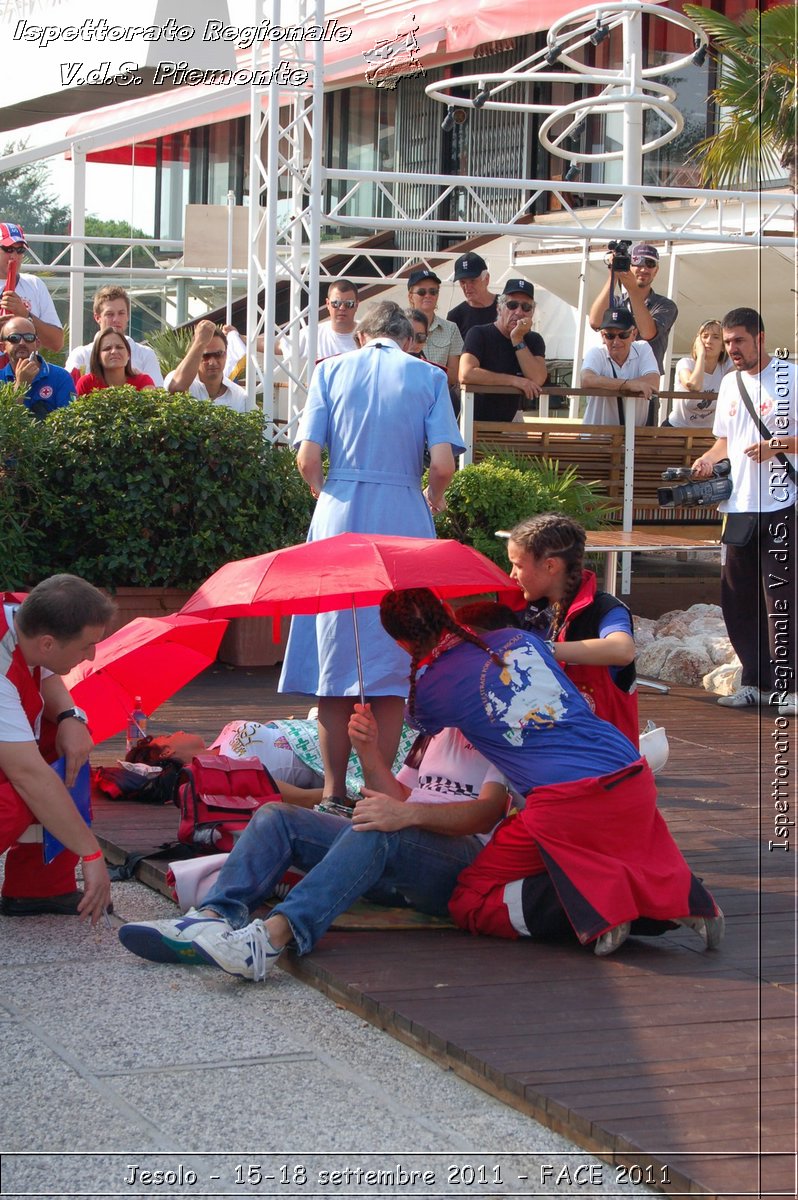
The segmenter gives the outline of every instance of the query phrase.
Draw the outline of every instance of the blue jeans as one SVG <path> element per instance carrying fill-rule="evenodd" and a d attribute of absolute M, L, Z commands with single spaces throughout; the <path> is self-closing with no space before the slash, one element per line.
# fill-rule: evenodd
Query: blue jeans
<path fill-rule="evenodd" d="M 483 846 L 475 836 L 447 836 L 413 828 L 388 833 L 357 831 L 347 818 L 274 802 L 260 807 L 235 846 L 218 877 L 213 891 L 204 898 L 202 907 L 217 910 L 236 929 L 249 922 L 251 910 L 267 899 L 289 866 L 309 872 L 273 911 L 289 920 L 300 954 L 308 953 L 336 917 L 362 897 L 386 904 L 407 904 L 431 915 L 447 915 L 449 900 L 461 870 L 471 863 Z"/>

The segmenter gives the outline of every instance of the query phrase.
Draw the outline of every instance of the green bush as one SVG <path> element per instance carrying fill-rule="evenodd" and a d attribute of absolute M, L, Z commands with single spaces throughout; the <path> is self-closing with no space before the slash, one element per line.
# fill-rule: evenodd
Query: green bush
<path fill-rule="evenodd" d="M 560 470 L 558 462 L 546 459 L 530 459 L 506 456 L 499 458 L 487 458 L 456 473 L 446 493 L 447 510 L 435 519 L 438 536 L 455 539 L 473 546 L 502 567 L 506 567 L 506 543 L 495 536 L 497 530 L 511 528 L 522 519 L 542 512 L 563 512 L 580 521 L 586 528 L 593 529 L 600 527 L 610 506 L 595 483 L 581 481 L 574 466 Z"/>
<path fill-rule="evenodd" d="M 0 565 L 0 590 L 16 590 L 35 574 L 39 556 L 46 546 L 47 532 L 52 516 L 53 497 L 45 485 L 46 473 L 42 464 L 42 451 L 44 440 L 44 423 L 33 418 L 20 400 L 22 392 L 13 384 L 1 384 L 0 389 Z"/>
<path fill-rule="evenodd" d="M 140 393 L 131 388 L 113 388 L 80 399 L 41 422 L 28 422 L 41 431 L 36 460 L 41 522 L 25 528 L 27 557 L 20 553 L 13 576 L 2 584 L 29 582 L 61 570 L 71 570 L 101 587 L 152 586 L 195 587 L 223 563 L 304 540 L 313 503 L 296 470 L 293 453 L 263 441 L 263 418 L 257 413 L 242 415 L 224 407 L 159 391 Z M 30 472 L 16 471 L 15 488 L 30 486 Z"/>

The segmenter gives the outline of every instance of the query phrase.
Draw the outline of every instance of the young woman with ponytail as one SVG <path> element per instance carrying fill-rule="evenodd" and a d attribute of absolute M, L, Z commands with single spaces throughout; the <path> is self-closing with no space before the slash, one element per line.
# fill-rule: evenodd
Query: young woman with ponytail
<path fill-rule="evenodd" d="M 723 936 L 723 916 L 709 892 L 690 871 L 656 808 L 656 790 L 651 770 L 634 745 L 618 729 L 592 714 L 538 632 L 505 629 L 477 636 L 426 588 L 387 593 L 379 609 L 384 629 L 411 654 L 410 716 L 425 733 L 434 734 L 447 725 L 458 728 L 472 746 L 504 773 L 513 789 L 526 797 L 525 807 L 501 824 L 484 850 L 462 871 L 449 907 L 452 917 L 467 930 L 511 938 L 550 936 L 553 909 L 559 911 L 582 944 L 593 944 L 598 956 L 614 952 L 631 933 L 651 935 L 682 924 L 695 930 L 708 948 L 716 948 Z"/>
<path fill-rule="evenodd" d="M 584 567 L 585 530 L 578 522 L 562 514 L 551 513 L 533 516 L 517 524 L 509 534 L 508 549 L 512 576 L 522 587 L 527 601 L 539 607 L 542 602 L 552 617 L 545 632 L 554 643 L 554 655 L 596 715 L 618 727 L 637 747 L 639 736 L 639 720 L 636 688 L 635 647 L 631 614 L 626 606 L 614 596 L 598 590 L 595 574 Z"/>

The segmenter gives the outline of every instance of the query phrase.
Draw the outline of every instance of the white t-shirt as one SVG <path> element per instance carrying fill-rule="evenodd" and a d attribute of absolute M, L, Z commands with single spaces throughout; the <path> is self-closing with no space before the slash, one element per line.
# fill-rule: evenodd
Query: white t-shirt
<path fill-rule="evenodd" d="M 595 346 L 588 351 L 582 363 L 581 372 L 591 371 L 600 376 L 625 380 L 635 379 L 653 373 L 659 376 L 659 369 L 651 347 L 647 342 L 637 340 L 631 345 L 628 357 L 622 367 L 613 362 L 604 346 Z M 619 425 L 618 402 L 614 396 L 588 396 L 583 420 L 585 424 L 604 425 Z M 621 399 L 621 405 L 625 406 L 633 399 L 635 407 L 635 426 L 645 425 L 649 410 L 649 401 L 641 397 Z"/>
<path fill-rule="evenodd" d="M 713 431 L 715 437 L 727 439 L 733 486 L 732 496 L 718 506 L 720 511 L 735 512 L 765 512 L 776 511 L 795 503 L 798 490 L 788 477 L 783 466 L 775 458 L 757 464 L 744 453 L 746 447 L 763 439 L 757 424 L 753 421 L 741 397 L 735 372 L 725 376 L 720 385 Z M 796 411 L 796 364 L 773 357 L 760 373 L 753 375 L 742 371 L 742 382 L 753 403 L 754 410 L 773 437 L 795 437 L 798 432 L 798 421 Z M 796 455 L 785 455 L 786 459 L 796 466 Z"/>
<path fill-rule="evenodd" d="M 210 748 L 218 748 L 221 755 L 233 758 L 256 757 L 263 763 L 274 778 L 301 788 L 317 788 L 323 785 L 324 777 L 305 764 L 294 751 L 288 739 L 281 731 L 279 722 L 265 724 L 253 721 L 234 721 L 224 727 Z"/>
<path fill-rule="evenodd" d="M 316 361 L 342 354 L 360 348 L 353 333 L 339 333 L 334 331 L 330 321 L 326 321 L 319 324 L 317 331 L 317 338 Z M 303 359 L 307 357 L 307 331 L 302 328 L 299 339 L 300 355 Z M 291 351 L 290 342 L 287 337 L 282 337 L 279 342 L 283 357 L 289 358 Z"/>
<path fill-rule="evenodd" d="M 17 639 L 14 622 L 14 613 L 18 605 L 14 604 L 4 604 L 3 609 L 8 628 L 6 632 L 0 640 L 0 743 L 11 743 L 35 741 L 38 729 L 34 730 L 25 714 L 18 691 L 6 676 L 11 666 L 12 657 L 17 647 Z"/>
<path fill-rule="evenodd" d="M 671 426 L 683 428 L 712 428 L 716 404 L 715 398 L 708 400 L 685 398 L 674 400 L 672 409 L 668 418 Z M 712 372 L 704 372 L 703 391 L 717 393 L 723 377 L 733 369 L 732 363 L 727 358 L 723 363 L 719 363 Z M 679 377 L 682 373 L 689 376 L 695 368 L 695 358 L 687 356 L 680 359 L 676 366 L 676 391 L 685 389 Z"/>
<path fill-rule="evenodd" d="M 164 380 L 157 357 L 150 347 L 140 343 L 125 335 L 130 349 L 132 370 L 137 374 L 145 374 L 152 378 L 154 384 L 159 387 L 164 386 Z M 65 364 L 66 370 L 71 371 L 76 368 L 83 373 L 88 373 L 90 366 L 90 361 L 93 343 L 89 343 L 71 350 Z"/>
<path fill-rule="evenodd" d="M 18 276 L 15 291 L 23 301 L 31 314 L 47 324 L 51 324 L 60 328 L 62 324 L 46 285 L 39 277 L 22 274 Z"/>
<path fill-rule="evenodd" d="M 471 745 L 457 729 L 446 728 L 432 738 L 417 769 L 404 765 L 396 772 L 398 781 L 411 789 L 407 802 L 429 804 L 442 804 L 477 799 L 484 782 L 496 782 L 509 789 L 505 776 Z M 488 843 L 491 832 L 475 835 L 484 843 Z"/>
<path fill-rule="evenodd" d="M 246 391 L 224 375 L 222 381 L 222 391 L 212 402 L 217 405 L 228 407 L 239 413 L 245 413 L 253 410 L 256 406 L 250 402 Z M 205 386 L 199 379 L 195 379 L 186 391 L 195 399 L 204 400 L 211 399 Z M 163 384 L 167 389 L 175 373 L 170 371 Z"/>

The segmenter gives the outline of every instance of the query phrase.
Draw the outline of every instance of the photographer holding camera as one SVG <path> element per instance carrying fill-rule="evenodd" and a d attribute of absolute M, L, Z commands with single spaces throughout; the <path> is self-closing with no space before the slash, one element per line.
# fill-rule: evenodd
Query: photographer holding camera
<path fill-rule="evenodd" d="M 610 253 L 607 257 L 610 273 L 606 283 L 591 307 L 589 317 L 591 327 L 595 330 L 601 329 L 604 314 L 609 309 L 625 308 L 632 313 L 638 337 L 649 344 L 661 375 L 669 333 L 678 315 L 677 305 L 670 299 L 655 292 L 651 286 L 659 270 L 659 255 L 655 246 L 641 242 L 629 248 L 629 242 L 610 243 Z M 622 285 L 627 295 L 619 299 L 614 298 L 614 286 L 616 281 Z"/>
<path fill-rule="evenodd" d="M 796 494 L 795 456 L 798 451 L 795 364 L 770 357 L 765 349 L 763 323 L 758 311 L 738 307 L 722 318 L 723 341 L 736 372 L 724 376 L 719 389 L 713 432 L 717 440 L 710 450 L 693 462 L 692 473 L 696 479 L 710 479 L 714 466 L 726 457 L 731 461 L 732 492 L 719 506 L 724 515 L 721 578 L 721 605 L 729 636 L 742 665 L 741 686 L 734 695 L 719 697 L 718 704 L 739 709 L 773 703 L 782 717 L 798 715 L 795 686 L 797 609 L 796 602 Z"/>

